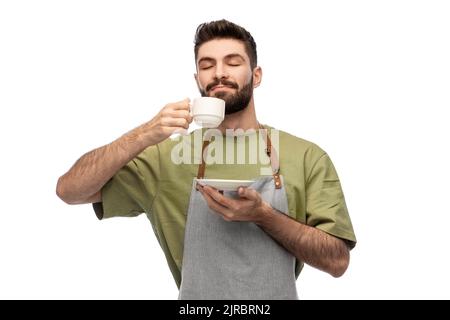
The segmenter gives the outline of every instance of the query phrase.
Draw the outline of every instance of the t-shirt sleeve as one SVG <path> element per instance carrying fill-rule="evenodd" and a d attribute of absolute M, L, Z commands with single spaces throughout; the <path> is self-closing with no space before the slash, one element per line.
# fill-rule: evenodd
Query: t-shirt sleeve
<path fill-rule="evenodd" d="M 94 211 L 99 219 L 104 219 L 114 217 L 133 217 L 150 210 L 155 197 L 158 183 L 159 169 L 159 155 L 157 146 L 153 146 L 148 148 L 122 168 L 105 184 L 101 191 L 102 198 L 102 202 L 93 204 Z"/>
<path fill-rule="evenodd" d="M 314 164 L 307 181 L 306 190 L 306 223 L 323 231 L 346 241 L 351 249 L 356 245 L 356 239 L 346 204 L 340 181 L 334 166 L 327 153 L 323 153 Z"/>

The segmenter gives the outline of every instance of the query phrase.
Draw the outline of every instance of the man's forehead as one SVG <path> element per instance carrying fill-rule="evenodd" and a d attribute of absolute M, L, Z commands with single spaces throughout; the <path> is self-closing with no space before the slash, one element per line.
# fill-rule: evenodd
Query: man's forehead
<path fill-rule="evenodd" d="M 248 60 L 247 54 L 245 50 L 245 46 L 243 42 L 239 40 L 231 39 L 213 39 L 202 44 L 199 48 L 198 52 L 197 61 L 201 59 L 206 57 L 216 59 L 221 59 L 227 56 L 235 54 L 241 55 L 244 59 Z"/>

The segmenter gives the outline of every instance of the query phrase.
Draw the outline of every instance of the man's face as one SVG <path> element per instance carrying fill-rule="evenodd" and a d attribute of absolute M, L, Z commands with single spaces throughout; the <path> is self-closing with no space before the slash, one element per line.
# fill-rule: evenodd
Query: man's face
<path fill-rule="evenodd" d="M 214 39 L 201 45 L 199 49 L 196 63 L 198 72 L 196 78 L 201 95 L 220 98 L 226 101 L 226 107 L 225 114 L 231 114 L 240 111 L 247 107 L 252 97 L 254 85 L 253 73 L 250 64 L 250 60 L 245 50 L 245 46 L 241 41 L 232 39 Z"/>

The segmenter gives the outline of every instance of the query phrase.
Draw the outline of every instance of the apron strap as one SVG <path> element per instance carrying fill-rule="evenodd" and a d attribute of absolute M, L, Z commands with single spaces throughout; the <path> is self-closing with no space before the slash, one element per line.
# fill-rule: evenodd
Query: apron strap
<path fill-rule="evenodd" d="M 266 144 L 266 153 L 270 160 L 271 165 L 272 169 L 272 174 L 274 179 L 275 187 L 276 189 L 280 189 L 282 186 L 280 175 L 279 173 L 280 169 L 279 159 L 276 151 L 275 148 L 273 148 L 271 140 L 269 136 L 268 131 L 266 131 L 266 135 L 262 137 L 264 137 Z M 260 123 L 259 126 L 261 129 L 265 129 Z"/>
<path fill-rule="evenodd" d="M 258 123 L 259 128 L 266 130 L 266 134 L 264 138 L 266 145 L 266 153 L 270 160 L 275 186 L 276 189 L 280 189 L 282 186 L 281 180 L 279 172 L 280 170 L 280 166 L 278 156 L 276 151 L 273 147 L 268 132 L 262 125 Z M 210 143 L 210 140 L 203 141 L 201 156 L 201 163 L 198 168 L 197 179 L 203 179 L 205 172 L 206 164 L 204 159 L 206 154 L 207 148 Z"/>
<path fill-rule="evenodd" d="M 198 168 L 197 179 L 202 179 L 204 178 L 205 168 L 206 168 L 205 163 L 205 156 L 207 149 L 208 145 L 210 144 L 210 140 L 204 140 L 203 142 L 201 154 L 201 163 Z"/>

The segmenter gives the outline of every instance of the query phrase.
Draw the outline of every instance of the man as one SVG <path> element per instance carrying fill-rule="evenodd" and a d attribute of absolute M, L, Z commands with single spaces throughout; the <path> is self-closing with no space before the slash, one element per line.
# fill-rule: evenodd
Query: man
<path fill-rule="evenodd" d="M 337 174 L 329 156 L 315 144 L 280 131 L 276 142 L 263 132 L 275 132 L 274 128 L 260 126 L 256 117 L 253 90 L 261 84 L 262 70 L 257 64 L 256 44 L 250 33 L 241 27 L 225 20 L 200 24 L 195 35 L 196 82 L 202 95 L 220 98 L 226 101 L 225 118 L 216 131 L 223 140 L 223 145 L 237 149 L 243 146 L 247 155 L 251 157 L 246 138 L 251 138 L 253 132 L 263 133 L 264 141 L 258 147 L 266 150 L 271 169 L 269 174 L 263 174 L 262 163 L 208 163 L 208 157 L 214 156 L 207 147 L 212 137 L 206 138 L 200 154 L 193 144 L 188 146 L 201 156 L 201 162 L 185 163 L 173 162 L 173 151 L 179 142 L 167 138 L 177 131 L 188 128 L 193 119 L 189 112 L 189 99 L 165 105 L 155 117 L 109 144 L 85 154 L 58 180 L 57 195 L 68 204 L 92 203 L 99 219 L 117 216 L 135 216 L 145 212 L 149 218 L 180 292 L 180 299 L 297 299 L 295 280 L 305 263 L 339 278 L 349 265 L 349 250 L 354 247 L 356 241 Z M 225 192 L 197 184 L 195 177 L 203 179 L 205 175 L 215 179 L 254 179 L 255 183 L 248 187 L 240 187 L 237 192 Z M 249 132 L 241 140 L 228 132 Z M 227 147 L 226 156 L 232 150 Z"/>

